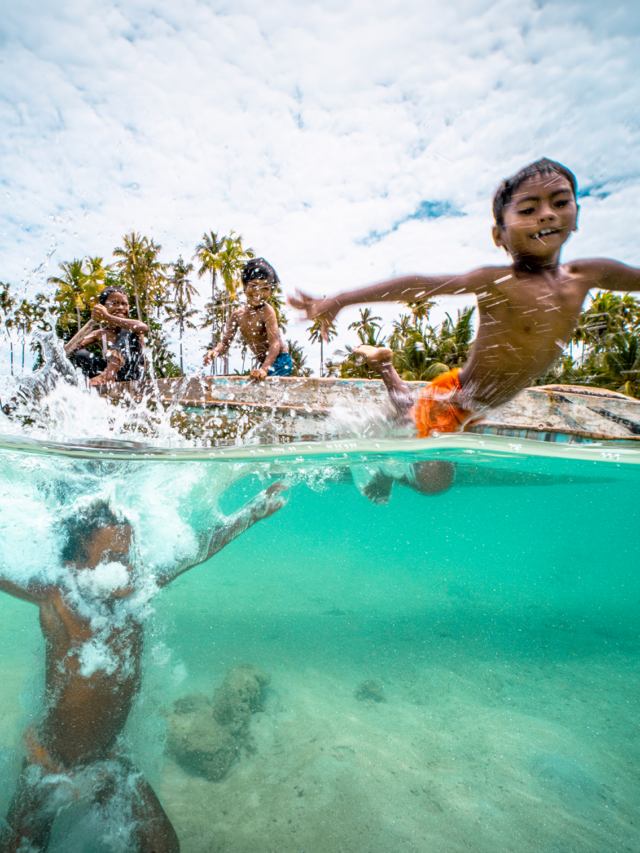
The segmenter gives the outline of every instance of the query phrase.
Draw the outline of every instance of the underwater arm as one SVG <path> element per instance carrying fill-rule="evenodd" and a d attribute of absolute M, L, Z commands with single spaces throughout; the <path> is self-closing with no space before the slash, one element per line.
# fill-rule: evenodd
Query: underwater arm
<path fill-rule="evenodd" d="M 346 291 L 335 296 L 322 299 L 314 298 L 297 290 L 295 297 L 288 297 L 288 304 L 306 314 L 306 318 L 310 320 L 320 317 L 323 325 L 323 337 L 325 337 L 325 325 L 333 321 L 342 308 L 353 305 L 375 302 L 392 302 L 397 301 L 414 302 L 442 295 L 456 295 L 474 293 L 491 287 L 496 274 L 496 268 L 481 268 L 465 274 L 450 276 L 431 276 L 411 275 L 388 280 L 352 291 Z M 503 272 L 506 268 L 498 268 L 498 272 Z"/>
<path fill-rule="evenodd" d="M 44 588 L 38 584 L 29 584 L 22 586 L 6 579 L 0 575 L 0 591 L 4 592 L 12 596 L 29 602 L 37 605 L 41 604 L 46 595 Z"/>
<path fill-rule="evenodd" d="M 287 499 L 280 494 L 288 488 L 281 482 L 272 485 L 245 504 L 241 509 L 229 516 L 224 521 L 208 531 L 201 541 L 201 548 L 195 558 L 170 569 L 158 572 L 156 579 L 158 586 L 165 586 L 181 574 L 208 560 L 245 531 L 259 521 L 272 515 L 286 505 Z"/>

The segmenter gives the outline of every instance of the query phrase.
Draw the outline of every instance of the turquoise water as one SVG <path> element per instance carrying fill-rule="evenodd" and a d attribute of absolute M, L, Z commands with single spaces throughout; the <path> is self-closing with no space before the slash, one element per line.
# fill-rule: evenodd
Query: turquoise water
<path fill-rule="evenodd" d="M 0 452 L 0 482 L 4 571 L 49 571 L 60 516 L 89 495 L 103 495 L 132 519 L 142 564 L 175 557 L 191 533 L 236 510 L 270 483 L 281 479 L 290 487 L 287 505 L 240 536 L 212 559 L 179 577 L 152 600 L 154 612 L 147 618 L 142 689 L 124 731 L 128 751 L 158 793 L 187 853 L 329 853 L 388 853 L 392 851 L 638 851 L 640 648 L 637 612 L 640 599 L 640 452 L 626 446 L 561 447 L 467 436 L 428 442 L 355 442 L 331 445 L 177 451 L 153 456 L 117 443 L 108 448 L 75 448 L 5 440 Z M 186 697 L 205 697 L 208 705 L 227 672 L 246 662 L 271 678 L 231 764 L 216 782 L 182 759 L 170 745 L 176 707 Z M 6 811 L 22 753 L 22 733 L 42 709 L 44 648 L 35 606 L 3 595 L 0 637 L 2 768 L 1 809 Z M 457 464 L 453 488 L 437 496 L 422 496 L 396 482 L 387 506 L 371 504 L 354 486 L 352 469 L 439 458 Z M 95 851 L 112 848 L 88 831 L 89 817 L 66 822 L 61 816 L 50 850 Z"/>

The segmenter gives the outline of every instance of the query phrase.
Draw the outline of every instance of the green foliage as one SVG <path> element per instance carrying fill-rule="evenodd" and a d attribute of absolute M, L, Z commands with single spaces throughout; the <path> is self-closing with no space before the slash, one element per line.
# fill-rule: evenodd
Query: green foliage
<path fill-rule="evenodd" d="M 360 310 L 360 319 L 350 324 L 349 329 L 355 329 L 362 344 L 379 347 L 388 346 L 392 351 L 393 363 L 401 377 L 407 381 L 416 380 L 428 381 L 456 366 L 461 366 L 467 359 L 473 335 L 472 319 L 474 311 L 473 307 L 459 311 L 455 322 L 448 313 L 441 326 L 435 327 L 428 323 L 430 310 L 435 303 L 427 299 L 419 302 L 409 303 L 410 314 L 402 314 L 393 323 L 391 334 L 387 340 L 381 333 L 381 318 L 373 316 L 369 309 Z M 327 361 L 328 375 L 344 378 L 377 378 L 377 373 L 368 367 L 363 357 L 347 345 L 346 351 L 336 351 L 341 361 Z"/>
<path fill-rule="evenodd" d="M 640 300 L 628 294 L 621 295 L 601 290 L 594 296 L 588 309 L 582 313 L 570 345 L 545 374 L 536 380 L 535 385 L 554 384 L 570 384 L 606 388 L 640 399 Z M 578 350 L 579 358 L 574 358 L 574 347 Z"/>
<path fill-rule="evenodd" d="M 311 376 L 312 370 L 306 366 L 306 358 L 302 346 L 296 341 L 287 340 L 287 342 L 293 366 L 292 372 L 292 376 L 306 377 Z"/>
<path fill-rule="evenodd" d="M 322 335 L 322 321 L 318 318 L 312 322 L 312 324 L 306 329 L 309 333 L 309 339 L 311 343 L 320 343 L 320 376 L 324 376 L 324 371 L 329 369 L 328 366 L 329 362 L 325 365 L 324 354 L 324 345 L 325 341 Z M 337 329 L 334 321 L 325 322 L 325 332 L 328 343 L 337 336 Z"/>

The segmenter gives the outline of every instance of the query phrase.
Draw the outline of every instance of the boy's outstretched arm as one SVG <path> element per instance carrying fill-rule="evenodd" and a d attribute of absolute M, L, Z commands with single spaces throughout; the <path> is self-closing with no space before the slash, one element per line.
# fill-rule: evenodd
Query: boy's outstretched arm
<path fill-rule="evenodd" d="M 613 291 L 625 292 L 634 291 L 640 291 L 640 268 L 630 266 L 614 260 L 601 258 L 573 262 L 579 267 L 583 264 L 585 278 L 593 277 L 593 283 L 589 283 L 589 289 L 596 288 Z"/>
<path fill-rule="evenodd" d="M 203 537 L 202 545 L 193 561 L 188 560 L 176 566 L 159 571 L 156 576 L 157 586 L 164 586 L 173 581 L 176 577 L 192 568 L 205 562 L 221 550 L 234 539 L 238 537 L 257 522 L 270 516 L 286 505 L 288 498 L 281 494 L 289 488 L 279 481 L 272 485 L 249 501 L 239 510 L 214 527 Z"/>
<path fill-rule="evenodd" d="M 488 288 L 506 267 L 481 268 L 465 274 L 449 276 L 430 276 L 410 275 L 388 280 L 377 284 L 350 291 L 346 291 L 335 296 L 322 299 L 312 297 L 297 290 L 295 297 L 288 297 L 288 301 L 291 306 L 305 313 L 308 320 L 321 318 L 325 338 L 325 325 L 333 321 L 342 308 L 352 305 L 374 302 L 389 301 L 400 301 L 413 302 L 441 295 L 454 295 L 472 293 Z"/>
<path fill-rule="evenodd" d="M 47 590 L 43 585 L 36 583 L 30 583 L 24 586 L 15 583 L 4 578 L 0 572 L 0 591 L 4 592 L 15 597 L 35 604 L 40 605 L 46 596 Z"/>

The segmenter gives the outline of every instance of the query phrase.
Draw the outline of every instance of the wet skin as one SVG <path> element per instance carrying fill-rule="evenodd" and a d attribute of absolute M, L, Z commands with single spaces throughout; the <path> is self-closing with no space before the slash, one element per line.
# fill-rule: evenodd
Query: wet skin
<path fill-rule="evenodd" d="M 554 173 L 535 176 L 525 181 L 514 194 L 504 213 L 504 225 L 494 225 L 493 240 L 512 257 L 512 265 L 486 267 L 456 276 L 406 276 L 325 299 L 317 299 L 301 293 L 289 300 L 290 304 L 304 313 L 309 321 L 319 317 L 326 322 L 332 321 L 344 306 L 381 301 L 415 301 L 441 295 L 475 294 L 478 302 L 479 328 L 470 355 L 459 376 L 462 389 L 461 404 L 472 410 L 501 405 L 528 386 L 551 365 L 571 338 L 588 292 L 592 288 L 621 291 L 640 290 L 640 270 L 609 259 L 589 259 L 560 264 L 560 250 L 577 226 L 578 208 L 569 183 L 563 176 Z"/>
<path fill-rule="evenodd" d="M 268 282 L 256 280 L 244 289 L 247 305 L 232 313 L 220 343 L 212 350 L 208 351 L 204 358 L 204 365 L 209 364 L 212 359 L 226 354 L 238 329 L 245 341 L 256 357 L 262 361 L 262 366 L 251 371 L 251 378 L 264 379 L 278 356 L 289 351 L 287 345 L 282 339 L 273 307 L 267 303 L 273 288 Z"/>
<path fill-rule="evenodd" d="M 106 299 L 104 305 L 98 303 L 92 310 L 92 319 L 97 322 L 105 324 L 103 328 L 97 329 L 89 333 L 78 345 L 84 347 L 97 343 L 102 344 L 104 338 L 108 347 L 116 343 L 119 332 L 123 329 L 135 332 L 142 342 L 142 335 L 148 332 L 148 326 L 143 322 L 129 318 L 129 304 L 126 295 L 118 292 L 112 292 Z M 111 357 L 105 371 L 89 381 L 90 386 L 97 386 L 114 380 L 118 371 L 122 365 L 120 360 L 116 357 Z"/>
<path fill-rule="evenodd" d="M 57 764 L 53 772 L 72 774 L 76 770 L 114 757 L 114 750 L 140 686 L 143 626 L 132 614 L 98 637 L 107 647 L 117 664 L 113 672 L 98 668 L 92 675 L 82 675 L 80 658 L 83 645 L 96 637 L 89 618 L 82 615 L 64 588 L 33 583 L 22 587 L 0 576 L 0 590 L 40 606 L 40 622 L 46 645 L 46 709 L 37 731 L 37 745 L 46 751 L 47 759 Z M 27 837 L 39 849 L 45 850 L 55 815 L 47 806 L 52 786 L 34 786 L 30 779 L 28 758 L 7 819 L 7 826 L 0 841 L 0 852 L 18 851 L 23 838 Z M 247 503 L 243 508 L 209 531 L 198 561 L 160 570 L 156 576 L 157 586 L 165 586 L 180 574 L 207 560 L 255 523 L 273 514 L 286 504 L 280 493 L 286 489 L 282 483 L 276 483 Z M 82 558 L 75 565 L 65 564 L 78 577 L 95 570 L 100 563 L 119 562 L 131 572 L 129 559 L 132 536 L 131 527 L 124 525 L 104 525 L 82 540 Z M 141 826 L 139 844 L 142 851 L 178 851 L 179 845 L 175 833 L 154 792 L 142 778 L 137 784 L 136 814 Z M 116 609 L 119 602 L 136 592 L 133 573 L 130 583 L 122 588 L 112 590 L 101 602 Z"/>

